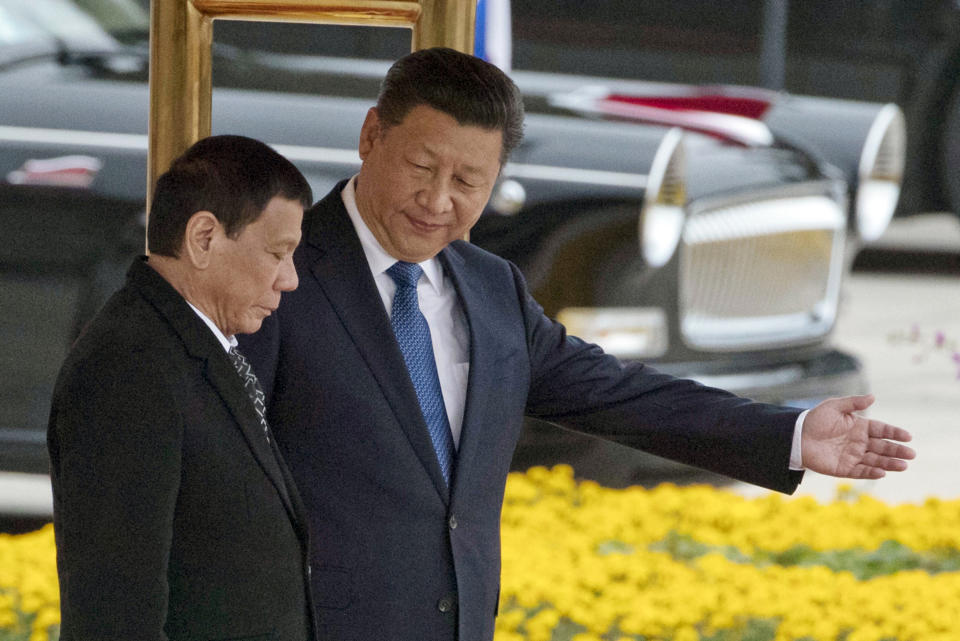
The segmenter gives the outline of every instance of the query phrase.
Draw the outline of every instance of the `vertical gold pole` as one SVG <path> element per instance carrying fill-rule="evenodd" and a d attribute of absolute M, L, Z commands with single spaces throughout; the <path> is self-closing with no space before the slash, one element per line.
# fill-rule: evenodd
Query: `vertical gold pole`
<path fill-rule="evenodd" d="M 420 18 L 414 27 L 412 38 L 412 50 L 416 50 L 438 46 L 445 46 L 467 53 L 473 54 L 476 0 L 420 0 L 422 11 Z"/>
<path fill-rule="evenodd" d="M 211 120 L 212 73 L 211 68 L 212 20 L 197 11 L 189 0 L 151 0 L 149 81 L 150 87 L 150 110 L 148 132 L 149 143 L 147 201 L 149 208 L 156 179 L 168 168 L 171 162 L 197 140 L 210 134 Z"/>

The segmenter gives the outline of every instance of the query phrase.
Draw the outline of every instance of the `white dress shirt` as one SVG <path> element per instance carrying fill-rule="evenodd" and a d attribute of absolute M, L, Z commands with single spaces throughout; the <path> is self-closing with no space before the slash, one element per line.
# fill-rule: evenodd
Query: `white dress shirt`
<path fill-rule="evenodd" d="M 459 446 L 468 383 L 470 342 L 467 321 L 453 283 L 445 273 L 439 258 L 435 257 L 419 263 L 423 270 L 417 289 L 420 309 L 428 324 L 443 399 L 455 446 Z M 363 221 L 356 204 L 354 176 L 341 192 L 342 199 L 358 236 L 386 312 L 390 317 L 396 284 L 386 271 L 398 260 L 386 252 Z"/>
<path fill-rule="evenodd" d="M 424 270 L 417 288 L 420 308 L 428 323 L 443 397 L 455 445 L 459 445 L 467 388 L 469 369 L 469 335 L 467 321 L 455 289 L 438 258 L 434 257 L 419 264 Z M 396 289 L 395 281 L 385 272 L 398 260 L 386 252 L 363 221 L 356 205 L 354 176 L 341 192 L 343 201 L 360 241 L 388 316 L 391 314 L 393 297 Z M 807 411 L 803 411 L 796 421 L 789 465 L 791 470 L 802 470 L 801 443 L 802 427 Z"/>

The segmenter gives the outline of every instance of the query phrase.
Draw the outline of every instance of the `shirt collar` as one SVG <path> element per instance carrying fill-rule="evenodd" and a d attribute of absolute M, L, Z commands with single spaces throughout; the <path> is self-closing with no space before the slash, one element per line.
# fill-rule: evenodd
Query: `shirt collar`
<path fill-rule="evenodd" d="M 210 329 L 227 352 L 233 347 L 237 346 L 238 342 L 235 336 L 226 337 L 220 329 L 202 312 L 195 306 L 188 301 L 186 302 L 200 318 Z"/>
<path fill-rule="evenodd" d="M 372 272 L 375 277 L 387 271 L 398 259 L 390 255 L 382 246 L 364 222 L 357 207 L 355 185 L 357 179 L 356 175 L 348 181 L 341 194 L 344 205 L 358 236 L 365 255 Z M 430 285 L 438 296 L 442 293 L 442 288 L 444 273 L 439 257 L 435 256 L 419 263 Z"/>

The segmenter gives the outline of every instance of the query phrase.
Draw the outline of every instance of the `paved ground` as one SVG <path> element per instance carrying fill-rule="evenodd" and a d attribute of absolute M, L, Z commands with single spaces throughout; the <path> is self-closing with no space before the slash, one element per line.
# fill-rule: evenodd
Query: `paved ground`
<path fill-rule="evenodd" d="M 833 343 L 860 356 L 877 400 L 869 415 L 909 429 L 914 435 L 913 445 L 919 456 L 905 473 L 889 474 L 885 479 L 852 483 L 853 487 L 889 502 L 919 502 L 930 496 L 960 499 L 960 351 L 960 273 L 949 275 L 904 275 L 855 272 L 847 284 Z M 920 250 L 919 260 L 924 250 L 960 252 L 960 222 L 950 215 L 927 215 L 897 223 L 884 238 L 883 243 Z M 837 480 L 808 473 L 798 492 L 809 494 L 828 501 L 835 495 Z M 754 496 L 764 491 L 737 484 L 731 488 Z"/>

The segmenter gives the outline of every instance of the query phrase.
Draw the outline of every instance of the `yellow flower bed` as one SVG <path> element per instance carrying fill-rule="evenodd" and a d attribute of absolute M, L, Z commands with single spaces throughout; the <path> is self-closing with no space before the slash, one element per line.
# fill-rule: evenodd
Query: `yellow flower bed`
<path fill-rule="evenodd" d="M 21 535 L 0 534 L 0 641 L 45 641 L 58 638 L 60 617 L 59 604 L 59 594 L 56 567 L 54 535 L 52 525 L 48 525 L 37 531 Z"/>
<path fill-rule="evenodd" d="M 705 486 L 680 488 L 667 484 L 652 489 L 610 490 L 589 482 L 575 483 L 570 469 L 562 465 L 550 470 L 539 468 L 509 478 L 503 514 L 503 586 L 496 641 L 608 641 L 957 641 L 960 637 L 960 501 L 927 500 L 923 505 L 889 506 L 867 496 L 852 496 L 843 488 L 839 500 L 824 506 L 809 498 L 793 499 L 776 495 L 753 499 Z"/>
<path fill-rule="evenodd" d="M 893 506 L 843 490 L 832 504 L 775 495 L 753 499 L 705 486 L 679 488 L 668 484 L 652 489 L 609 490 L 590 482 L 576 483 L 568 466 L 510 475 L 503 510 L 503 581 L 497 641 L 960 641 L 960 501 L 927 500 L 924 504 Z M 0 641 L 51 641 L 58 637 L 59 610 L 52 528 L 48 526 L 34 533 L 18 536 L 0 535 Z"/>

